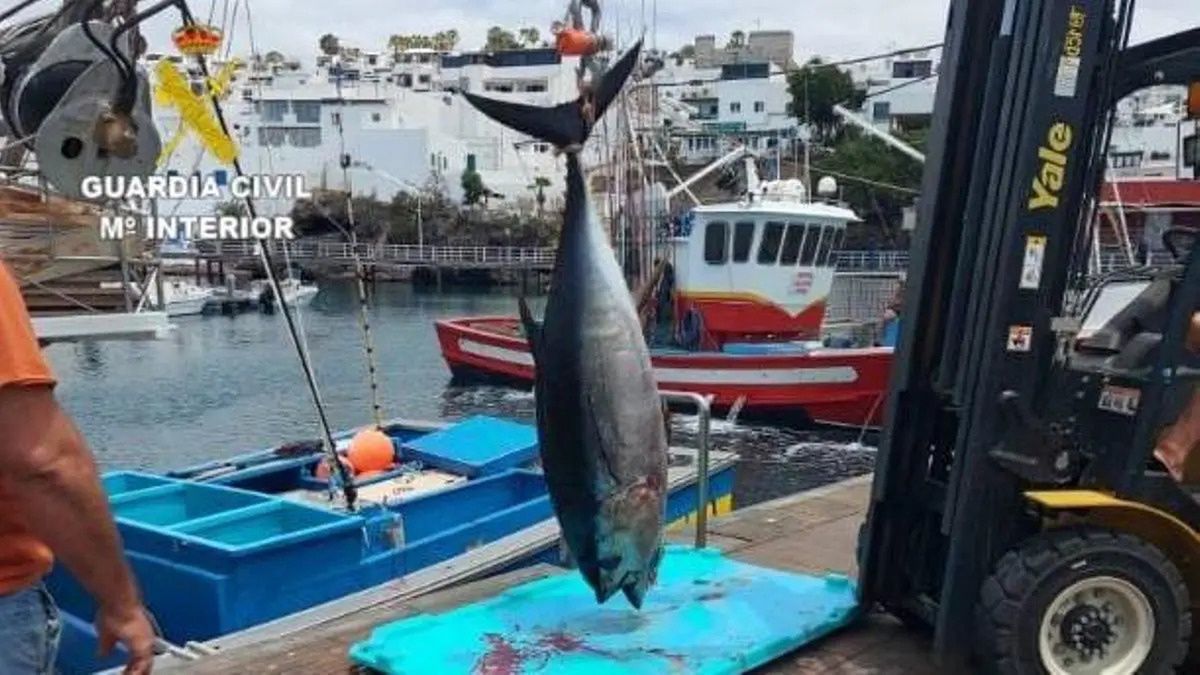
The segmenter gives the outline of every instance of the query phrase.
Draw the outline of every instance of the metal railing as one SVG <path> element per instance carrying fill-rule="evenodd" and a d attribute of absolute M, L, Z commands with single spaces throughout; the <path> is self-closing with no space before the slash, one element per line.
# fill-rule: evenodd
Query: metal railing
<path fill-rule="evenodd" d="M 548 247 L 443 246 L 422 246 L 406 244 L 379 244 L 361 243 L 354 245 L 344 242 L 318 241 L 264 241 L 271 253 L 282 255 L 286 247 L 287 254 L 292 260 L 317 259 L 353 260 L 355 255 L 364 262 L 387 262 L 403 264 L 501 266 L 553 266 L 556 249 Z M 196 256 L 204 257 L 256 257 L 259 242 L 242 240 L 195 241 Z M 182 257 L 190 257 L 192 253 L 178 253 Z"/>
<path fill-rule="evenodd" d="M 837 271 L 901 271 L 907 269 L 910 260 L 908 251 L 902 250 L 845 250 L 834 252 Z"/>
<path fill-rule="evenodd" d="M 661 399 L 667 403 L 690 404 L 697 410 L 698 418 L 697 449 L 697 508 L 695 542 L 695 548 L 705 548 L 707 541 L 707 531 L 710 458 L 709 435 L 711 423 L 711 411 L 712 395 L 702 395 L 692 392 L 659 391 Z"/>

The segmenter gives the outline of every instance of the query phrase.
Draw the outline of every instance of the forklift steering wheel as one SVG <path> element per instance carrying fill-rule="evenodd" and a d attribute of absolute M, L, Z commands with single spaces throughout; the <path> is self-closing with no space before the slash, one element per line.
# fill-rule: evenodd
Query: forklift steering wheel
<path fill-rule="evenodd" d="M 1195 228 L 1187 227 L 1169 227 L 1164 232 L 1162 236 L 1162 240 L 1165 247 L 1169 251 L 1176 262 L 1180 262 L 1184 261 L 1190 251 L 1199 232 Z M 1188 239 L 1186 248 L 1181 251 L 1179 245 L 1184 238 Z"/>

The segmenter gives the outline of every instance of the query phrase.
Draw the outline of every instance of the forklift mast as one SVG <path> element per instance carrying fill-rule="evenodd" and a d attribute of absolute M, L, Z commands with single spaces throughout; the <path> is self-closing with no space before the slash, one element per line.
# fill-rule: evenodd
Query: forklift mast
<path fill-rule="evenodd" d="M 962 653 L 972 644 L 972 617 L 981 584 L 998 557 L 1038 527 L 1021 494 L 1032 486 L 1056 484 L 1077 468 L 1060 435 L 1037 424 L 1035 412 L 1052 403 L 1052 365 L 1070 323 L 1064 319 L 1064 294 L 1084 273 L 1110 129 L 1110 113 L 1116 101 L 1135 90 L 1155 84 L 1185 84 L 1200 71 L 1200 29 L 1126 49 L 1133 5 L 1132 0 L 951 0 L 909 272 L 902 333 L 897 347 L 868 520 L 862 533 L 860 593 L 865 604 L 878 603 L 906 620 L 934 627 L 934 652 L 943 657 Z"/>

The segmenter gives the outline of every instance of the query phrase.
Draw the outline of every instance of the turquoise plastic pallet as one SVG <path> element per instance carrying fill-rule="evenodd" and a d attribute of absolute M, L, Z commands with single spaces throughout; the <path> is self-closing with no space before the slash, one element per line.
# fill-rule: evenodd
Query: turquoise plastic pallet
<path fill-rule="evenodd" d="M 512 673 L 559 673 L 577 675 L 692 673 L 707 675 L 743 672 L 787 653 L 848 623 L 857 611 L 854 584 L 843 575 L 816 576 L 776 571 L 734 561 L 715 551 L 670 546 L 664 558 L 656 585 L 648 593 L 642 611 L 632 609 L 619 593 L 602 607 L 575 570 L 516 586 L 496 596 L 437 615 L 418 615 L 376 628 L 368 639 L 351 646 L 350 657 L 355 663 L 386 673 Z"/>

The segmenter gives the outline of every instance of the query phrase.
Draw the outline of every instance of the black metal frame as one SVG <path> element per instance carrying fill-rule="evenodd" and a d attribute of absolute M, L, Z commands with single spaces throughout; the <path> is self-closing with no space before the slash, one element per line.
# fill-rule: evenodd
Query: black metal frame
<path fill-rule="evenodd" d="M 1063 300 L 1070 285 L 1079 283 L 1081 254 L 1089 249 L 1096 190 L 1102 178 L 1111 102 L 1145 84 L 1197 74 L 1196 30 L 1124 50 L 1131 4 L 1114 0 L 1011 0 L 1007 3 L 952 0 L 909 272 L 904 325 L 898 346 L 862 551 L 861 599 L 934 627 L 934 651 L 943 657 L 964 656 L 972 643 L 973 611 L 982 583 L 996 559 L 1038 528 L 1038 520 L 1023 503 L 1023 489 L 1081 479 L 1090 462 L 1076 412 L 1081 400 L 1064 394 L 1101 381 L 1073 376 L 1063 353 Z M 1088 481 L 1132 496 L 1147 489 L 1143 477 L 1165 390 L 1178 379 L 1182 333 L 1200 292 L 1200 264 L 1194 256 L 1175 295 L 1159 365 L 1144 384 L 1133 452 L 1107 453 L 1086 476 Z M 1078 58 L 1074 72 L 1065 56 Z"/>

